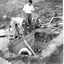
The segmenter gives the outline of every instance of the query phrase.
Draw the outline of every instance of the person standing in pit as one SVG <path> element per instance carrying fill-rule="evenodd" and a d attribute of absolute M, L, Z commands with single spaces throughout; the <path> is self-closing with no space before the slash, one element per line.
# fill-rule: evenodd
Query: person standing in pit
<path fill-rule="evenodd" d="M 34 12 L 34 8 L 32 4 L 32 0 L 29 0 L 27 4 L 24 5 L 23 10 L 24 15 L 25 19 L 25 35 L 27 31 L 27 22 L 29 26 L 29 32 L 33 31 L 32 30 L 32 25 L 31 27 L 32 21 L 32 13 Z"/>

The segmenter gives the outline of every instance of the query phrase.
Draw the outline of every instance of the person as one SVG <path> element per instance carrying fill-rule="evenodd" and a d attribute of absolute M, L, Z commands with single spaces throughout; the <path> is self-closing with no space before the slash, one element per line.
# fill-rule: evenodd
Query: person
<path fill-rule="evenodd" d="M 31 27 L 32 29 L 31 25 L 32 21 L 32 13 L 34 12 L 34 8 L 32 4 L 32 0 L 29 0 L 27 4 L 24 5 L 23 10 L 24 15 L 26 23 L 25 21 L 26 24 L 28 23 L 29 25 L 30 33 L 31 31 Z M 26 33 L 27 26 L 28 25 L 25 25 L 25 31 Z M 27 22 L 27 21 L 28 21 L 29 22 Z"/>
<path fill-rule="evenodd" d="M 24 18 L 18 17 L 13 17 L 12 19 L 11 17 L 11 21 L 10 24 L 13 32 L 13 36 L 14 40 L 17 34 L 19 37 L 19 30 L 22 30 L 22 25 Z"/>

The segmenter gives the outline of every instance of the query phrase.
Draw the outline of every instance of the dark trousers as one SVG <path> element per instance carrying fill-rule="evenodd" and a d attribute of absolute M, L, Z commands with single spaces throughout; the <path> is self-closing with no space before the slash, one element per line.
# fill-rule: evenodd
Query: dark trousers
<path fill-rule="evenodd" d="M 28 17 L 28 21 L 29 25 L 31 25 L 32 19 L 32 18 L 31 14 L 28 14 L 27 17 Z"/>
<path fill-rule="evenodd" d="M 25 17 L 26 18 L 25 21 L 25 35 L 27 32 L 27 26 L 29 26 L 29 32 L 33 31 L 32 30 L 32 18 L 31 14 L 26 14 Z"/>

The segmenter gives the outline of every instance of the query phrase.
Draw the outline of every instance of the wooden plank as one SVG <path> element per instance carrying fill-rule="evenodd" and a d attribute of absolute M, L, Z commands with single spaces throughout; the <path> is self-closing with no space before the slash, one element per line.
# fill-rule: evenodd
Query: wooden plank
<path fill-rule="evenodd" d="M 36 59 L 40 59 L 39 55 L 34 56 L 24 55 L 20 54 L 22 55 L 17 55 L 16 57 L 12 57 L 4 58 L 9 61 L 16 60 L 22 60 L 23 57 L 26 57 L 31 60 Z"/>
<path fill-rule="evenodd" d="M 41 28 L 37 29 L 34 31 L 40 33 L 44 33 L 44 32 L 48 34 L 52 33 L 51 30 L 53 29 L 49 28 L 45 28 L 39 29 Z"/>
<path fill-rule="evenodd" d="M 18 40 L 14 42 L 13 41 L 13 45 L 12 48 L 14 53 L 18 53 L 19 52 L 21 48 L 27 47 L 25 43 L 24 42 L 23 38 Z M 30 46 L 31 47 L 34 43 L 34 32 L 32 32 L 32 33 L 28 35 L 24 38 Z"/>
<path fill-rule="evenodd" d="M 22 37 L 21 39 L 17 39 L 16 41 L 13 41 L 13 46 L 14 46 L 20 43 L 20 40 L 22 43 L 23 39 Z M 23 38 L 25 39 L 27 40 L 29 37 L 29 40 L 31 36 L 35 34 L 35 31 L 31 33 L 25 37 Z"/>

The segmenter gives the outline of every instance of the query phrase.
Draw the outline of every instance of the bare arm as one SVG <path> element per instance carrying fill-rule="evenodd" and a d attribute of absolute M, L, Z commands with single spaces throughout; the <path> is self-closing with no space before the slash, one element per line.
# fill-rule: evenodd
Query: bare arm
<path fill-rule="evenodd" d="M 33 6 L 32 7 L 32 12 L 33 14 L 35 10 Z"/>

